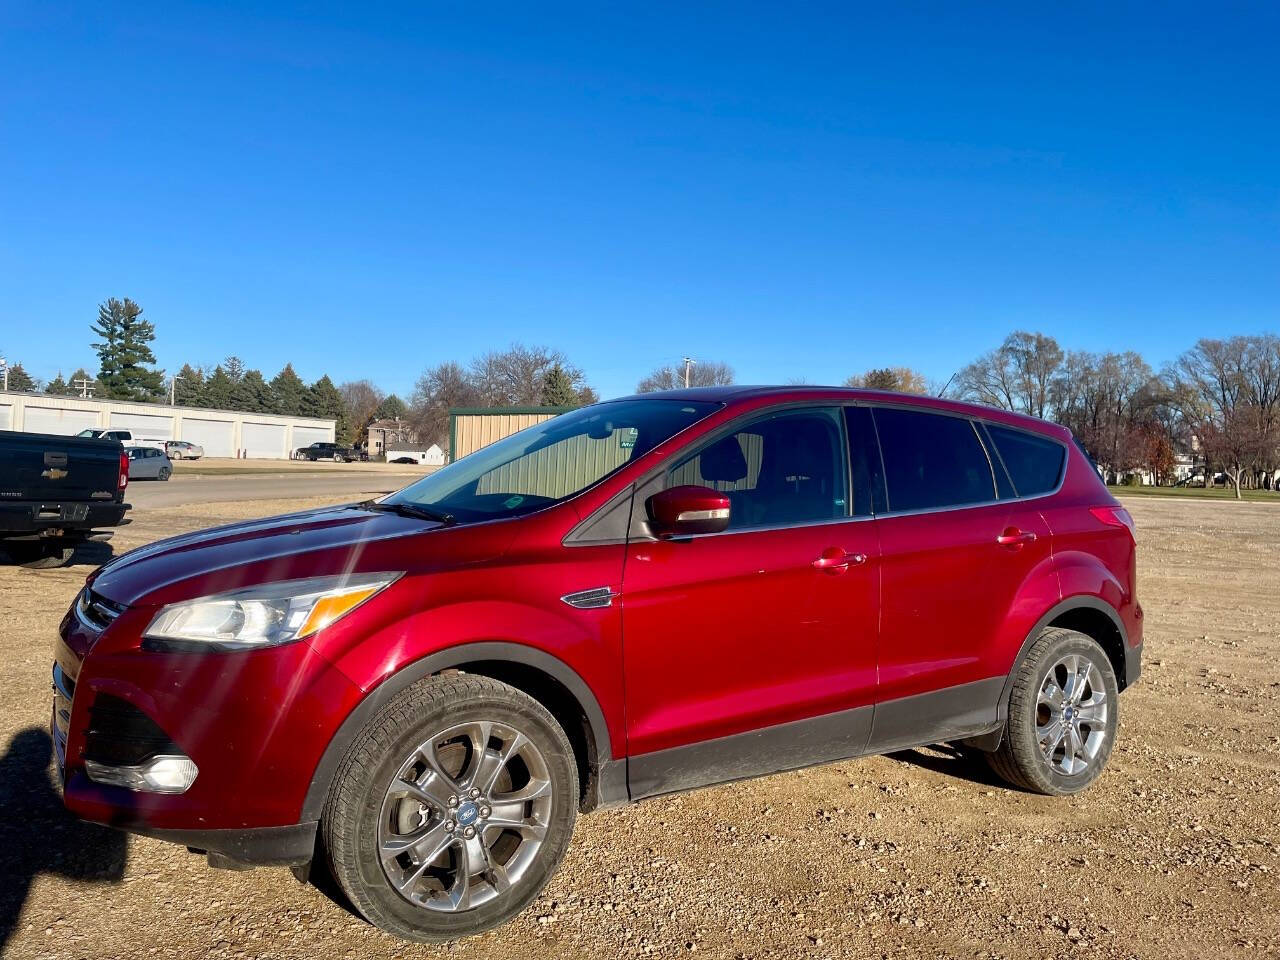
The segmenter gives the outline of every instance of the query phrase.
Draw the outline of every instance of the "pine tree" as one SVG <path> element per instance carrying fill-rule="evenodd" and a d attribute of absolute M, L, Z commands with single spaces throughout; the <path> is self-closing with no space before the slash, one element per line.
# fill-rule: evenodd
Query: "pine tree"
<path fill-rule="evenodd" d="M 204 376 L 201 371 L 193 367 L 188 363 L 184 363 L 178 374 L 178 380 L 174 392 L 175 400 L 178 405 L 189 406 L 202 406 L 201 398 L 204 390 Z"/>
<path fill-rule="evenodd" d="M 379 405 L 375 413 L 376 419 L 405 419 L 410 411 L 408 407 L 396 394 L 389 394 Z"/>
<path fill-rule="evenodd" d="M 308 392 L 303 415 L 313 417 L 332 419 L 336 420 L 336 439 L 340 444 L 351 443 L 352 433 L 341 394 L 328 376 L 324 375 L 310 386 Z"/>
<path fill-rule="evenodd" d="M 205 380 L 201 394 L 201 406 L 210 408 L 223 409 L 231 409 L 233 389 L 234 385 L 221 365 L 218 365 L 210 376 Z"/>
<path fill-rule="evenodd" d="M 147 400 L 162 396 L 164 392 L 164 373 L 147 366 L 155 363 L 155 357 L 149 345 L 155 338 L 154 324 L 141 318 L 142 308 L 130 299 L 119 300 L 112 298 L 99 305 L 98 321 L 90 330 L 101 339 L 92 345 L 100 360 L 99 382 L 101 395 L 125 400 Z"/>
<path fill-rule="evenodd" d="M 63 378 L 60 370 L 56 377 L 47 383 L 44 390 L 46 394 L 57 396 L 67 396 L 70 392 L 70 387 Z"/>
<path fill-rule="evenodd" d="M 286 363 L 285 367 L 274 377 L 270 384 L 277 413 L 296 416 L 301 415 L 306 407 L 308 388 L 294 370 L 291 363 Z"/>
<path fill-rule="evenodd" d="M 244 362 L 238 356 L 233 355 L 226 357 L 223 363 L 223 368 L 230 380 L 234 382 L 238 382 L 244 377 L 246 370 Z"/>
<path fill-rule="evenodd" d="M 25 370 L 20 363 L 8 367 L 7 381 L 9 391 L 32 392 L 38 388 L 35 381 Z"/>
<path fill-rule="evenodd" d="M 543 380 L 540 397 L 542 406 L 558 407 L 577 406 L 578 393 L 569 374 L 565 371 L 561 364 L 556 362 L 547 372 Z"/>
<path fill-rule="evenodd" d="M 246 370 L 240 380 L 232 384 L 231 401 L 233 409 L 248 412 L 272 412 L 275 408 L 274 398 L 270 388 L 259 370 Z"/>

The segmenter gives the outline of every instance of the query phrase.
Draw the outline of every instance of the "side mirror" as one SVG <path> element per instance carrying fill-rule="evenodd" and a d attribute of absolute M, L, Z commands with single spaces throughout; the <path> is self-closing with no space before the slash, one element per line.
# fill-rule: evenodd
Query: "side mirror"
<path fill-rule="evenodd" d="M 726 495 L 704 486 L 684 485 L 670 488 L 653 495 L 645 503 L 654 534 L 661 539 L 690 535 L 721 532 L 727 528 L 730 520 L 730 501 Z"/>

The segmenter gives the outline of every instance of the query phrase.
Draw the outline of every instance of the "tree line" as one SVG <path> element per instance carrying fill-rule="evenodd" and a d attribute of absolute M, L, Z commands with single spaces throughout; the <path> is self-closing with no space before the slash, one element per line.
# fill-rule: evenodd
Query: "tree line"
<path fill-rule="evenodd" d="M 1063 348 L 1054 337 L 1038 332 L 1013 331 L 994 349 L 963 366 L 946 384 L 935 383 L 909 367 L 874 368 L 848 378 L 847 386 L 954 397 L 1051 420 L 1068 427 L 1111 482 L 1141 470 L 1160 483 L 1171 482 L 1178 452 L 1203 457 L 1207 475 L 1224 472 L 1237 488 L 1271 486 L 1280 462 L 1280 337 L 1272 334 L 1201 339 L 1158 373 L 1135 351 L 1090 352 Z M 308 385 L 288 363 L 270 380 L 232 355 L 213 367 L 184 364 L 172 382 L 158 368 L 151 347 L 156 331 L 136 301 L 111 298 L 100 304 L 92 329 L 100 367 L 94 378 L 81 367 L 65 380 L 60 374 L 43 386 L 48 394 L 77 396 L 89 380 L 97 397 L 137 401 L 167 401 L 169 386 L 180 405 L 335 419 L 339 442 L 356 443 L 375 419 L 403 419 L 423 443 L 445 443 L 450 409 L 462 407 L 577 407 L 600 399 L 582 369 L 556 348 L 518 344 L 480 354 L 465 365 L 450 360 L 428 368 L 418 379 L 408 403 L 366 379 L 335 384 L 326 374 Z M 637 382 L 637 393 L 684 387 L 733 384 L 734 369 L 722 361 L 664 364 Z M 39 390 L 41 385 L 16 362 L 7 369 L 10 390 Z"/>

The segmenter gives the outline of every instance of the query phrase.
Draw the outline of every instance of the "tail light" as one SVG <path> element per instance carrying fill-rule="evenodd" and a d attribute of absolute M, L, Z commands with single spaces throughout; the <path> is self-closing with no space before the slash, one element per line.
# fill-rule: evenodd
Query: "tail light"
<path fill-rule="evenodd" d="M 1090 508 L 1090 513 L 1097 519 L 1107 525 L 1126 528 L 1136 540 L 1136 531 L 1134 521 L 1127 510 L 1119 506 L 1101 506 Z"/>
<path fill-rule="evenodd" d="M 128 483 L 128 475 L 129 461 L 127 453 L 122 451 L 119 458 L 119 468 L 118 491 L 124 491 Z"/>

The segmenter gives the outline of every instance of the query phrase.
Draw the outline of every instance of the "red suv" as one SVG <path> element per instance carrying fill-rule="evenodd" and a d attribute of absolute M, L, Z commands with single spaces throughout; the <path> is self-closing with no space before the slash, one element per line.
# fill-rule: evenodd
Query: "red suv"
<path fill-rule="evenodd" d="M 403 937 L 431 941 L 471 934 L 503 922 L 533 899 L 562 859 L 579 811 L 796 767 L 944 741 L 987 753 L 995 770 L 1015 786 L 1051 795 L 1078 792 L 1100 774 L 1116 738 L 1117 694 L 1138 678 L 1142 633 L 1132 524 L 1065 429 L 1034 419 L 954 402 L 866 391 L 794 387 L 696 389 L 609 401 L 562 415 L 497 442 L 384 499 L 243 523 L 159 542 L 123 555 L 94 573 L 62 623 L 54 671 L 53 732 L 68 808 L 80 816 L 204 850 L 213 865 L 323 863 L 368 920 Z"/>

